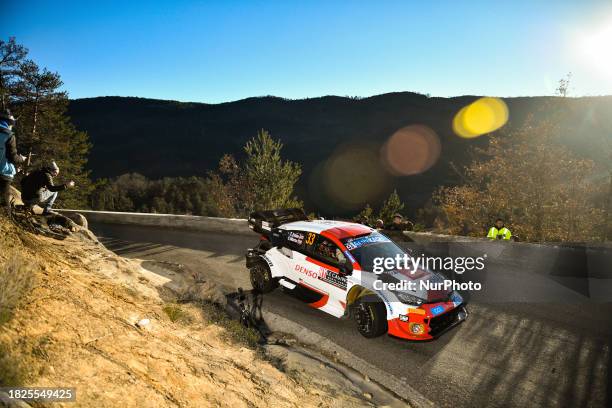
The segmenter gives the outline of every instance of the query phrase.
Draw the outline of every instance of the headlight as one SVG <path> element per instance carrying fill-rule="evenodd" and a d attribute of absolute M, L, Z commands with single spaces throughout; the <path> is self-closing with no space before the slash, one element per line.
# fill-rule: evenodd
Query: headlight
<path fill-rule="evenodd" d="M 395 294 L 402 303 L 411 305 L 415 305 L 420 306 L 423 302 L 423 300 L 413 295 L 407 293 L 401 292 L 396 292 Z"/>
<path fill-rule="evenodd" d="M 422 324 L 416 323 L 410 323 L 409 328 L 410 331 L 415 335 L 421 335 L 425 332 L 425 328 Z"/>

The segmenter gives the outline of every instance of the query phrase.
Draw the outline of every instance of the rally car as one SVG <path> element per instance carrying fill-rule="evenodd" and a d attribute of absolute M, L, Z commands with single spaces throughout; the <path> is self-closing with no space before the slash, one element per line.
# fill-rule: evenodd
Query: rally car
<path fill-rule="evenodd" d="M 251 213 L 249 219 L 250 228 L 261 235 L 260 242 L 246 253 L 246 264 L 250 271 L 250 279 L 254 290 L 263 293 L 269 292 L 280 286 L 285 290 L 290 291 L 313 307 L 339 318 L 355 319 L 359 333 L 368 338 L 376 337 L 385 334 L 412 340 L 431 340 L 467 318 L 467 310 L 460 294 L 455 291 L 435 290 L 419 290 L 419 285 L 413 285 L 415 290 L 389 290 L 388 286 L 380 283 L 398 283 L 402 281 L 420 281 L 441 282 L 444 278 L 437 273 L 423 269 L 413 270 L 387 270 L 378 274 L 372 272 L 374 259 L 401 256 L 408 253 L 383 234 L 367 226 L 349 222 L 322 220 L 308 220 L 301 209 L 283 209 Z"/>

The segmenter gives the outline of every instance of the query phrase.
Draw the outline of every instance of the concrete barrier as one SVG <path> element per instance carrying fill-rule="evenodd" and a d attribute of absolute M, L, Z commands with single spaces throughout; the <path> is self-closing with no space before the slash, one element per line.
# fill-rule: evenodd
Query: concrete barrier
<path fill-rule="evenodd" d="M 247 219 L 238 219 L 183 215 L 139 213 L 80 210 L 56 210 L 63 214 L 78 213 L 83 214 L 90 222 L 147 226 L 187 229 L 187 230 L 209 232 L 221 232 L 231 234 L 254 234 L 248 227 Z"/>
<path fill-rule="evenodd" d="M 467 272 L 461 276 L 453 276 L 460 279 L 480 282 L 488 289 L 477 294 L 473 294 L 474 298 L 485 301 L 547 301 L 554 302 L 577 301 L 612 301 L 612 244 L 605 243 L 534 243 L 494 241 L 483 238 L 451 236 L 429 233 L 404 232 L 411 242 L 403 243 L 417 256 L 421 254 L 438 257 L 486 257 L 486 268 L 482 271 Z"/>

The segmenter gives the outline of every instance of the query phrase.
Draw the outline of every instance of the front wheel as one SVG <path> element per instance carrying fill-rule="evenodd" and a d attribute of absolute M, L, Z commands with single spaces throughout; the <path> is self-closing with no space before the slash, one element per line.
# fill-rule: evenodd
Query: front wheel
<path fill-rule="evenodd" d="M 258 293 L 268 293 L 275 289 L 277 285 L 276 279 L 272 278 L 270 270 L 267 266 L 262 263 L 258 263 L 250 269 L 250 280 L 254 291 Z"/>
<path fill-rule="evenodd" d="M 386 333 L 388 330 L 386 309 L 384 305 L 379 299 L 369 296 L 357 300 L 354 306 L 354 317 L 360 334 L 367 338 L 372 338 L 380 336 Z"/>

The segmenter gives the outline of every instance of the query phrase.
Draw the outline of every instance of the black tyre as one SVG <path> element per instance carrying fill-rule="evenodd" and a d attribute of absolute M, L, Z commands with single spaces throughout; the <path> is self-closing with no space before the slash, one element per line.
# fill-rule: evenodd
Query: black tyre
<path fill-rule="evenodd" d="M 273 291 L 277 286 L 277 281 L 273 278 L 272 278 L 270 270 L 267 265 L 260 262 L 250 268 L 250 278 L 252 286 L 254 291 L 258 293 L 267 293 Z"/>
<path fill-rule="evenodd" d="M 353 307 L 353 316 L 360 334 L 367 338 L 372 338 L 380 336 L 386 333 L 388 329 L 386 307 L 376 296 L 367 296 L 361 298 L 356 301 Z"/>

